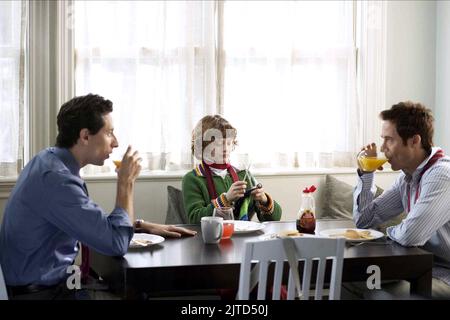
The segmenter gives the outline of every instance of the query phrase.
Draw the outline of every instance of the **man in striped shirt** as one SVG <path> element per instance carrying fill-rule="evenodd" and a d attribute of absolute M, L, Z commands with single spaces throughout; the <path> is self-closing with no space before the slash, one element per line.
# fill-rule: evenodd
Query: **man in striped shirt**
<path fill-rule="evenodd" d="M 380 150 L 384 153 L 393 170 L 402 170 L 391 188 L 374 200 L 374 172 L 369 172 L 358 169 L 359 180 L 354 192 L 354 207 L 353 218 L 358 228 L 373 228 L 405 211 L 408 215 L 400 224 L 387 228 L 386 232 L 389 237 L 403 246 L 421 246 L 434 254 L 435 265 L 433 269 L 433 298 L 450 298 L 450 158 L 439 148 L 433 146 L 433 117 L 430 110 L 418 103 L 407 102 L 396 103 L 391 109 L 381 111 L 380 116 L 383 121 L 382 128 L 382 135 L 383 143 Z M 376 156 L 376 145 L 372 143 L 364 148 L 369 156 Z"/>

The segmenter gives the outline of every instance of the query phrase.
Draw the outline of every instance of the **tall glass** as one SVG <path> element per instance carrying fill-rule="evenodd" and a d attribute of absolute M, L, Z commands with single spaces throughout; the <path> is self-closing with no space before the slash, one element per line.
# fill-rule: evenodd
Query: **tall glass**
<path fill-rule="evenodd" d="M 119 170 L 121 166 L 122 160 L 127 148 L 126 148 L 124 144 L 123 146 L 115 148 L 113 150 L 112 154 L 110 155 L 110 159 L 114 164 L 114 170 Z"/>
<path fill-rule="evenodd" d="M 227 239 L 231 238 L 231 237 L 234 232 L 234 221 L 233 209 L 230 207 L 221 207 L 219 208 L 214 208 L 213 215 L 214 216 L 223 218 L 223 232 L 221 240 L 222 239 Z"/>
<path fill-rule="evenodd" d="M 365 149 L 358 154 L 357 158 L 360 168 L 364 171 L 368 172 L 372 172 L 376 170 L 380 167 L 387 162 L 387 158 L 385 157 L 383 153 L 379 153 L 369 154 Z"/>

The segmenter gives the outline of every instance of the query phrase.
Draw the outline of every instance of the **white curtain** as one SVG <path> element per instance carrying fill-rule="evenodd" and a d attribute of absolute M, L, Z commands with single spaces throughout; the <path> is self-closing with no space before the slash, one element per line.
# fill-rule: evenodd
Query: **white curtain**
<path fill-rule="evenodd" d="M 386 18 L 387 1 L 362 1 L 358 8 L 358 15 L 357 28 L 358 32 L 357 39 L 360 50 L 359 55 L 360 59 L 359 64 L 358 80 L 359 88 L 359 104 L 365 112 L 360 113 L 360 127 L 357 135 L 360 139 L 361 146 L 371 142 L 376 142 L 381 146 L 381 122 L 378 117 L 380 111 L 389 108 L 386 104 Z"/>
<path fill-rule="evenodd" d="M 216 108 L 215 47 L 215 1 L 75 1 L 76 95 L 82 95 L 90 92 L 99 94 L 113 101 L 115 130 L 120 146 L 115 157 L 124 152 L 124 148 L 129 144 L 139 150 L 144 159 L 144 168 L 152 170 L 175 170 L 192 168 L 190 145 L 192 128 L 203 115 L 215 113 Z"/>
<path fill-rule="evenodd" d="M 24 108 L 25 64 L 26 24 L 27 20 L 26 15 L 27 11 L 25 1 L 0 1 L 0 129 L 0 177 L 5 176 L 16 176 L 22 167 L 23 163 L 23 120 Z"/>
<path fill-rule="evenodd" d="M 358 112 L 356 97 L 356 59 L 353 35 L 353 3 L 349 1 L 229 1 L 224 4 L 224 49 L 225 53 L 223 110 L 225 114 L 238 129 L 241 158 L 249 158 L 255 167 L 316 167 L 349 166 L 358 145 L 353 131 L 358 122 L 354 115 Z"/>
<path fill-rule="evenodd" d="M 383 54 L 385 37 L 384 6 L 381 2 L 358 2 L 359 9 L 355 15 L 356 3 L 350 1 L 75 1 L 76 94 L 97 93 L 113 101 L 116 132 L 121 146 L 119 155 L 130 142 L 144 157 L 144 167 L 150 170 L 185 170 L 192 166 L 190 147 L 191 131 L 197 121 L 206 114 L 222 113 L 238 130 L 239 145 L 234 155 L 233 163 L 240 165 L 251 163 L 258 168 L 293 168 L 353 166 L 356 151 L 375 133 L 376 112 L 383 104 L 383 69 L 384 65 Z M 105 166 L 102 170 L 111 171 L 113 166 Z M 357 70 L 357 57 L 362 67 Z"/>

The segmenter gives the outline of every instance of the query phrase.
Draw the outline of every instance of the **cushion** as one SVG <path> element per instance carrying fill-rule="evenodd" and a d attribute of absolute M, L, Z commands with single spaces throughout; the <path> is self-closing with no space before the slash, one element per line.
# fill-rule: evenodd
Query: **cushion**
<path fill-rule="evenodd" d="M 168 196 L 168 205 L 165 223 L 168 224 L 185 224 L 189 223 L 185 210 L 183 200 L 182 191 L 172 186 L 167 186 Z"/>
<path fill-rule="evenodd" d="M 322 218 L 346 219 L 353 219 L 353 186 L 335 178 L 333 176 L 327 175 L 325 185 Z M 402 214 L 392 219 L 385 222 L 377 228 L 384 233 L 387 227 L 399 224 L 407 214 L 403 213 Z M 376 199 L 383 191 L 383 189 L 377 186 L 377 190 L 375 196 Z"/>

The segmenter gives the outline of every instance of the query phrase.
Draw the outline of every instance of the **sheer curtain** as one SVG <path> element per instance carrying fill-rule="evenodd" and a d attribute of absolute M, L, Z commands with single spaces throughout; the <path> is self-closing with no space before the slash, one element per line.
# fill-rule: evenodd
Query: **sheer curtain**
<path fill-rule="evenodd" d="M 386 87 L 386 15 L 387 1 L 363 1 L 358 8 L 357 32 L 357 39 L 360 50 L 360 55 L 358 78 L 359 105 L 363 107 L 365 112 L 360 114 L 360 121 L 361 125 L 358 134 L 361 140 L 360 146 L 371 142 L 376 142 L 380 146 L 382 142 L 380 137 L 381 129 L 381 121 L 379 121 L 378 115 L 382 110 L 391 107 L 386 105 L 385 97 Z"/>
<path fill-rule="evenodd" d="M 190 147 L 191 131 L 197 121 L 205 114 L 216 113 L 215 19 L 216 2 L 208 1 L 75 1 L 75 26 L 76 74 L 75 81 L 76 95 L 82 95 L 90 92 L 99 94 L 113 101 L 114 107 L 113 117 L 116 131 L 121 147 L 116 153 L 120 154 L 128 144 L 139 150 L 144 158 L 143 168 L 153 170 L 174 170 L 191 168 L 192 163 Z M 105 166 L 105 172 L 112 168 Z M 93 172 L 91 167 L 87 172 Z"/>
<path fill-rule="evenodd" d="M 319 1 L 75 1 L 75 94 L 97 93 L 113 101 L 116 132 L 122 148 L 116 153 L 122 153 L 127 144 L 132 144 L 144 157 L 144 168 L 150 170 L 186 170 L 192 167 L 190 147 L 191 132 L 196 122 L 205 114 L 222 113 L 238 130 L 239 145 L 232 162 L 240 166 L 251 162 L 254 168 L 319 168 L 353 166 L 355 153 L 375 132 L 376 115 L 384 100 L 384 77 L 385 5 L 381 2 Z M 101 170 L 113 171 L 110 163 Z M 89 168 L 86 173 L 95 173 L 97 169 Z"/>
<path fill-rule="evenodd" d="M 353 36 L 353 1 L 230 1 L 224 3 L 224 79 L 223 108 L 225 116 L 237 127 L 240 146 L 238 151 L 242 159 L 250 158 L 255 167 L 280 167 L 284 168 L 350 166 L 358 146 L 357 136 L 353 133 L 358 124 L 358 108 L 356 90 L 356 49 Z"/>
<path fill-rule="evenodd" d="M 21 170 L 23 163 L 23 126 L 25 83 L 25 57 L 27 10 L 25 1 L 0 1 L 0 116 L 0 177 L 5 176 L 16 176 Z"/>

